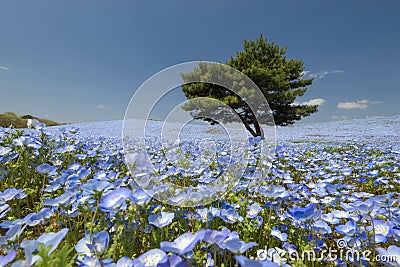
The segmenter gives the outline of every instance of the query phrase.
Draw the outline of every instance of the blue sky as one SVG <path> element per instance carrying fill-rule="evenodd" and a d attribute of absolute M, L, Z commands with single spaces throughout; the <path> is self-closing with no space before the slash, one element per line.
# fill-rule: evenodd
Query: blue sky
<path fill-rule="evenodd" d="M 14 1 L 2 0 L 0 4 L 0 112 L 13 111 L 19 114 L 31 114 L 63 122 L 75 122 L 123 119 L 126 108 L 136 88 L 153 74 L 169 66 L 187 61 L 204 60 L 223 62 L 240 50 L 244 39 L 255 39 L 261 32 L 271 40 L 288 47 L 288 58 L 303 59 L 309 76 L 317 78 L 306 94 L 296 102 L 322 103 L 319 112 L 307 118 L 304 122 L 337 120 L 336 119 L 400 114 L 398 79 L 400 72 L 400 37 L 398 33 L 400 1 L 316 1 L 174 1 Z"/>

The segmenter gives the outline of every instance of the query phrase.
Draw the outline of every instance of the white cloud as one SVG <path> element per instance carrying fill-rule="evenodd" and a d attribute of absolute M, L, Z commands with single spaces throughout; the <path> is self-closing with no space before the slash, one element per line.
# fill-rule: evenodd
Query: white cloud
<path fill-rule="evenodd" d="M 310 106 L 317 105 L 323 105 L 325 102 L 325 100 L 321 98 L 315 98 L 317 99 L 312 99 L 308 101 L 302 102 L 301 103 L 296 101 L 295 101 L 291 104 L 292 106 L 301 105 L 306 105 Z"/>
<path fill-rule="evenodd" d="M 0 70 L 4 71 L 9 70 L 9 68 L 2 66 L 0 66 Z"/>
<path fill-rule="evenodd" d="M 363 104 L 367 104 L 371 101 L 365 99 L 363 100 L 356 101 L 358 102 L 356 103 Z"/>
<path fill-rule="evenodd" d="M 359 100 L 355 102 L 339 102 L 337 106 L 337 108 L 342 109 L 366 109 L 368 108 L 368 104 L 381 104 L 384 102 L 380 101 L 372 101 L 364 99 L 363 100 Z"/>
<path fill-rule="evenodd" d="M 369 105 L 355 102 L 339 102 L 337 106 L 337 108 L 342 109 L 365 109 L 369 107 L 367 106 Z"/>
<path fill-rule="evenodd" d="M 114 108 L 110 105 L 102 104 L 98 104 L 97 107 L 99 109 L 112 109 Z"/>
<path fill-rule="evenodd" d="M 342 74 L 345 72 L 342 70 L 333 70 L 332 73 L 335 74 Z"/>
<path fill-rule="evenodd" d="M 348 117 L 346 116 L 338 116 L 334 115 L 333 117 L 332 115 L 332 119 L 348 119 Z"/>
<path fill-rule="evenodd" d="M 303 77 L 307 75 L 307 74 L 311 72 L 309 71 L 302 71 L 300 74 L 301 77 Z"/>
<path fill-rule="evenodd" d="M 310 71 L 303 71 L 301 74 L 301 76 L 306 78 L 321 79 L 326 77 L 327 75 L 332 74 L 342 74 L 345 72 L 342 70 L 336 70 L 330 71 L 322 70 L 316 73 L 310 73 Z"/>
<path fill-rule="evenodd" d="M 309 78 L 320 79 L 321 79 L 325 77 L 330 73 L 326 71 L 321 71 L 317 73 L 311 73 L 307 74 Z"/>
<path fill-rule="evenodd" d="M 315 98 L 317 99 L 312 99 L 308 101 L 300 103 L 303 105 L 313 106 L 314 105 L 323 105 L 325 102 L 325 100 L 321 98 Z"/>

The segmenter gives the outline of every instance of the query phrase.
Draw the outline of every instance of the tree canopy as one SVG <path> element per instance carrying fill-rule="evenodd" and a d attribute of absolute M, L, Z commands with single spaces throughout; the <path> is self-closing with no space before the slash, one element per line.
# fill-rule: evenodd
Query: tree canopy
<path fill-rule="evenodd" d="M 182 73 L 182 78 L 186 84 L 182 85 L 182 89 L 185 95 L 188 99 L 192 99 L 200 97 L 205 97 L 217 99 L 230 107 L 247 129 L 254 136 L 264 136 L 260 124 L 267 122 L 258 121 L 257 113 L 262 113 L 268 111 L 272 114 L 276 125 L 283 126 L 292 124 L 296 121 L 317 111 L 318 105 L 304 105 L 295 103 L 296 98 L 303 95 L 307 90 L 307 86 L 312 85 L 313 79 L 306 79 L 304 76 L 304 64 L 302 60 L 290 59 L 286 59 L 286 49 L 273 42 L 269 42 L 262 34 L 255 41 L 251 40 L 245 40 L 243 46 L 243 51 L 238 52 L 227 61 L 226 65 L 236 69 L 249 77 L 257 86 L 267 101 L 269 106 L 258 106 L 256 111 L 252 110 L 246 103 L 249 99 L 242 99 L 235 93 L 229 89 L 215 84 L 205 83 L 190 83 L 194 76 L 198 76 L 207 77 L 215 74 L 215 69 L 209 65 L 205 64 L 200 64 L 199 68 L 190 73 Z M 192 105 L 184 105 L 184 110 L 191 111 L 193 118 L 200 119 L 214 123 L 217 121 L 224 122 L 230 122 L 229 116 L 224 116 L 224 112 L 213 110 L 213 120 L 204 115 L 210 114 L 210 110 L 201 109 Z M 231 83 L 235 87 L 241 81 L 236 81 L 234 76 Z"/>

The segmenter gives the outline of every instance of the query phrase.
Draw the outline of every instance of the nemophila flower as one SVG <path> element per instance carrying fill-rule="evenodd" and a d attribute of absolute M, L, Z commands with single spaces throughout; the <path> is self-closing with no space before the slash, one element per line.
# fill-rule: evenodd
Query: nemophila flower
<path fill-rule="evenodd" d="M 326 222 L 322 220 L 317 220 L 319 221 L 314 222 L 312 226 L 312 229 L 316 232 L 320 234 L 330 234 L 332 233 L 332 229 L 331 228 Z"/>
<path fill-rule="evenodd" d="M 53 166 L 49 164 L 45 163 L 46 164 L 42 164 L 36 167 L 36 171 L 40 173 L 41 174 L 56 175 L 58 167 L 57 166 Z"/>
<path fill-rule="evenodd" d="M 223 227 L 222 230 L 218 231 L 219 230 L 214 230 L 208 229 L 204 231 L 204 233 L 203 240 L 208 243 L 211 244 L 219 243 L 223 241 L 227 238 L 228 238 L 231 232 L 230 230 L 225 227 Z"/>
<path fill-rule="evenodd" d="M 285 242 L 282 247 L 287 251 L 288 255 L 294 255 L 299 252 L 297 252 L 297 247 L 294 245 L 288 242 Z"/>
<path fill-rule="evenodd" d="M 321 215 L 321 219 L 331 224 L 339 224 L 341 220 L 336 217 L 332 215 L 334 214 L 330 213 L 326 213 L 328 214 L 323 214 Z"/>
<path fill-rule="evenodd" d="M 118 260 L 116 264 L 116 267 L 130 267 L 134 266 L 134 264 L 133 260 L 132 260 L 128 257 L 126 256 L 124 256 Z"/>
<path fill-rule="evenodd" d="M 132 197 L 132 192 L 130 189 L 126 188 L 118 188 L 108 193 L 104 196 L 102 197 L 100 202 L 99 207 L 102 211 L 107 212 L 121 210 L 125 210 L 126 208 L 126 200 Z"/>
<path fill-rule="evenodd" d="M 0 193 L 0 201 L 3 202 L 10 201 L 8 200 L 15 199 L 22 199 L 26 197 L 28 195 L 22 191 L 24 190 L 22 189 L 9 188 Z"/>
<path fill-rule="evenodd" d="M 81 188 L 83 192 L 83 195 L 91 196 L 95 194 L 95 192 L 104 192 L 104 193 L 111 189 L 115 188 L 114 187 L 110 182 L 103 180 L 98 180 L 92 179 L 81 185 Z"/>
<path fill-rule="evenodd" d="M 96 257 L 86 256 L 84 257 L 79 257 L 76 259 L 78 267 L 88 267 L 105 266 L 100 263 L 100 261 Z"/>
<path fill-rule="evenodd" d="M 351 218 L 352 217 L 349 213 L 349 212 L 342 210 L 332 210 L 331 212 L 332 216 L 333 216 L 339 219 L 347 218 Z"/>
<path fill-rule="evenodd" d="M 6 239 L 10 241 L 13 241 L 21 235 L 24 230 L 26 226 L 26 225 L 21 226 L 20 224 L 14 224 L 9 227 L 5 235 Z"/>
<path fill-rule="evenodd" d="M 164 212 L 160 212 L 156 214 L 151 214 L 148 218 L 149 223 L 159 228 L 162 228 L 167 225 L 171 224 L 174 218 L 175 214 L 173 213 Z"/>
<path fill-rule="evenodd" d="M 147 203 L 151 200 L 151 195 L 150 195 L 143 190 L 144 189 L 140 189 L 142 188 L 138 189 L 133 193 L 132 198 L 136 204 L 141 205 L 143 205 Z"/>
<path fill-rule="evenodd" d="M 260 216 L 256 216 L 258 217 L 254 218 L 252 222 L 254 226 L 258 229 L 262 226 L 263 220 L 264 219 Z"/>
<path fill-rule="evenodd" d="M 341 225 L 336 226 L 335 231 L 336 232 L 345 235 L 351 235 L 349 236 L 356 234 L 358 230 L 358 226 L 357 225 L 354 221 L 351 220 L 347 222 L 345 223 L 347 224 Z"/>
<path fill-rule="evenodd" d="M 307 220 L 315 218 L 318 213 L 315 209 L 316 205 L 315 204 L 311 204 L 304 208 L 296 207 L 288 211 L 289 216 L 298 221 L 307 221 Z"/>
<path fill-rule="evenodd" d="M 394 224 L 390 221 L 385 222 L 381 220 L 372 220 L 372 225 L 367 227 L 367 231 L 369 231 L 372 233 L 372 237 L 370 239 L 371 242 L 379 243 L 383 243 L 387 241 L 387 238 L 393 234 L 393 231 L 392 231 Z"/>
<path fill-rule="evenodd" d="M 227 210 L 226 209 L 222 209 L 221 208 L 219 217 L 223 220 L 228 223 L 236 223 L 238 220 L 239 222 L 243 221 L 243 217 L 239 215 L 239 214 L 235 209 L 231 208 Z"/>
<path fill-rule="evenodd" d="M 30 136 L 20 136 L 20 137 L 13 140 L 13 144 L 16 146 L 25 146 L 30 147 L 35 149 L 39 149 L 42 145 L 39 141 L 34 138 Z"/>
<path fill-rule="evenodd" d="M 5 156 L 9 154 L 10 151 L 11 153 L 12 149 L 13 148 L 8 147 L 4 147 L 0 145 L 0 156 Z"/>
<path fill-rule="evenodd" d="M 271 236 L 275 237 L 281 241 L 284 242 L 287 240 L 288 235 L 286 233 L 282 233 L 278 228 L 274 227 L 273 227 L 271 231 Z"/>
<path fill-rule="evenodd" d="M 278 266 L 280 266 L 284 267 L 288 266 L 286 263 L 287 259 L 282 257 L 285 255 L 286 255 L 286 251 L 281 249 L 277 247 L 274 248 L 271 248 L 267 250 L 267 259 L 272 262 L 278 264 Z"/>
<path fill-rule="evenodd" d="M 350 204 L 346 205 L 343 202 L 342 207 L 351 212 L 353 211 L 359 213 L 363 214 L 367 214 L 371 212 L 373 209 L 375 205 L 375 203 L 373 200 L 369 199 L 365 201 L 356 201 Z"/>
<path fill-rule="evenodd" d="M 45 247 L 50 247 L 48 254 L 50 254 L 57 248 L 60 243 L 65 237 L 67 234 L 69 230 L 68 228 L 65 228 L 55 233 L 52 232 L 44 234 L 41 235 L 36 241 L 45 245 Z"/>
<path fill-rule="evenodd" d="M 99 253 L 103 253 L 107 248 L 109 243 L 109 236 L 108 232 L 104 231 L 100 231 L 102 232 L 96 232 L 92 234 L 88 232 L 85 233 L 85 237 L 79 240 L 75 247 L 75 249 L 79 254 L 87 256 L 92 256 Z"/>
<path fill-rule="evenodd" d="M 341 171 L 344 176 L 348 176 L 351 175 L 352 171 L 353 173 L 353 169 L 351 168 L 345 168 L 341 170 Z"/>
<path fill-rule="evenodd" d="M 7 212 L 11 210 L 11 209 L 8 204 L 1 204 L 0 207 L 0 218 L 3 218 L 6 214 Z"/>
<path fill-rule="evenodd" d="M 215 266 L 215 262 L 211 254 L 209 253 L 207 253 L 207 259 L 205 265 L 207 267 L 213 267 Z"/>
<path fill-rule="evenodd" d="M 67 202 L 74 196 L 74 192 L 69 191 L 53 199 L 52 198 L 44 200 L 42 205 L 45 206 L 58 206 L 63 205 Z"/>
<path fill-rule="evenodd" d="M 247 218 L 254 219 L 262 209 L 257 203 L 255 203 L 248 207 L 248 208 L 246 216 Z"/>
<path fill-rule="evenodd" d="M 399 247 L 392 245 L 387 248 L 388 249 L 380 248 L 376 248 L 376 250 L 379 254 L 380 263 L 381 263 L 387 266 L 394 267 L 399 267 L 400 265 L 400 247 Z"/>
<path fill-rule="evenodd" d="M 141 265 L 137 265 L 139 266 L 148 267 L 156 267 L 162 264 L 166 264 L 168 261 L 168 257 L 165 252 L 159 249 L 152 249 L 147 252 L 139 256 L 137 259 Z"/>
<path fill-rule="evenodd" d="M 194 234 L 190 233 L 189 232 L 182 235 L 177 238 L 172 242 L 170 242 L 164 241 L 160 243 L 160 248 L 165 251 L 167 252 L 171 252 L 176 254 L 181 255 L 191 252 L 193 249 L 197 244 L 203 238 L 204 234 L 204 230 L 200 230 Z"/>
<path fill-rule="evenodd" d="M 250 248 L 258 245 L 257 243 L 253 242 L 246 243 L 246 242 L 241 240 L 237 237 L 236 236 L 234 237 L 230 237 L 226 239 L 222 242 L 217 245 L 222 249 L 226 249 L 230 251 L 235 254 L 241 254 L 243 253 Z"/>
<path fill-rule="evenodd" d="M 4 156 L 0 156 L 0 163 L 5 163 L 9 162 L 14 159 L 18 157 L 19 153 L 18 155 L 18 152 L 13 152 L 9 153 L 10 154 Z M 5 173 L 7 173 L 6 171 Z"/>
<path fill-rule="evenodd" d="M 172 267 L 188 267 L 190 266 L 187 260 L 182 258 L 181 257 L 174 254 L 173 254 L 169 257 L 168 262 L 165 266 Z M 164 266 L 164 265 L 165 264 L 161 265 Z"/>
<path fill-rule="evenodd" d="M 8 254 L 4 256 L 0 256 L 0 267 L 4 267 L 8 264 L 15 258 L 16 254 L 17 253 L 13 250 L 8 253 Z"/>
<path fill-rule="evenodd" d="M 239 255 L 234 257 L 241 267 L 279 267 L 280 265 L 276 263 L 274 263 L 268 260 L 260 261 L 255 260 L 247 258 L 247 257 Z"/>
<path fill-rule="evenodd" d="M 26 225 L 33 226 L 34 226 L 40 223 L 54 215 L 55 211 L 55 209 L 51 208 L 43 208 L 37 213 L 31 213 L 25 216 L 23 220 L 26 224 Z"/>
<path fill-rule="evenodd" d="M 200 209 L 197 209 L 197 211 L 198 219 L 203 222 L 207 222 L 211 221 L 214 217 L 210 209 L 208 208 L 204 208 Z"/>
<path fill-rule="evenodd" d="M 39 255 L 35 255 L 32 253 L 39 251 L 39 244 L 43 244 L 45 248 L 49 248 L 48 255 L 50 255 L 58 246 L 65 237 L 68 232 L 68 228 L 65 228 L 55 233 L 52 232 L 43 234 L 36 240 L 26 240 L 21 243 L 20 247 L 24 249 L 25 255 L 25 260 L 19 260 L 11 266 L 29 266 L 33 265 L 37 261 L 42 259 Z"/>

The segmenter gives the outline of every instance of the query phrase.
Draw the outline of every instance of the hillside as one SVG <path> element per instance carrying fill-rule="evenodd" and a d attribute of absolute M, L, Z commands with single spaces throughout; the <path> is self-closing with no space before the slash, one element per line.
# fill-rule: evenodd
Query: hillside
<path fill-rule="evenodd" d="M 57 123 L 57 122 L 45 119 L 34 117 L 36 116 L 29 115 L 25 115 L 19 116 L 16 114 L 12 112 L 6 112 L 2 114 L 0 114 L 0 127 L 10 127 L 11 125 L 15 128 L 26 128 L 27 126 L 27 120 L 30 119 L 35 119 L 42 123 L 44 123 L 48 126 L 55 126 L 62 125 L 61 123 Z"/>

